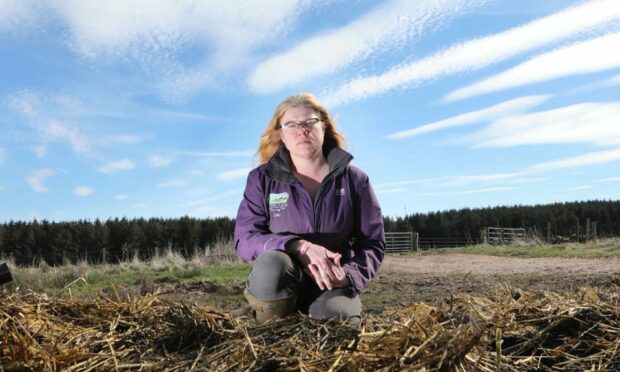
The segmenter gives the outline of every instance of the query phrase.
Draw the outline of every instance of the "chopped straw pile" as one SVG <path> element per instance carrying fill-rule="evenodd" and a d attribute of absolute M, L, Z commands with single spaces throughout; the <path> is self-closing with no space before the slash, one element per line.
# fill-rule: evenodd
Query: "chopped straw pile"
<path fill-rule="evenodd" d="M 505 287 L 489 298 L 459 296 L 436 306 L 421 304 L 387 310 L 376 316 L 367 316 L 360 330 L 335 322 L 321 323 L 298 314 L 274 323 L 257 326 L 249 319 L 232 319 L 225 313 L 186 304 L 164 302 L 157 293 L 131 299 L 101 297 L 88 301 L 76 301 L 32 293 L 25 295 L 0 293 L 0 370 L 28 369 L 39 370 L 194 370 L 368 370 L 446 370 L 469 371 L 582 370 L 620 370 L 620 313 L 618 288 L 609 291 L 586 288 L 570 293 L 530 293 Z"/>

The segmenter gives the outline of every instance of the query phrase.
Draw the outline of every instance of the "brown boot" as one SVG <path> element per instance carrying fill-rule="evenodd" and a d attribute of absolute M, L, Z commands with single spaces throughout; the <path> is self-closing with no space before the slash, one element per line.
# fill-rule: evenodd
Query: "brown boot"
<path fill-rule="evenodd" d="M 296 296 L 292 296 L 284 299 L 269 301 L 264 301 L 255 297 L 245 288 L 244 294 L 255 314 L 255 321 L 260 324 L 272 319 L 281 319 L 295 312 L 297 307 L 296 300 Z"/>
<path fill-rule="evenodd" d="M 247 317 L 254 317 L 253 310 L 251 306 L 247 305 L 240 308 L 236 309 L 235 309 L 229 312 L 230 316 L 234 318 L 238 318 L 246 316 Z"/>

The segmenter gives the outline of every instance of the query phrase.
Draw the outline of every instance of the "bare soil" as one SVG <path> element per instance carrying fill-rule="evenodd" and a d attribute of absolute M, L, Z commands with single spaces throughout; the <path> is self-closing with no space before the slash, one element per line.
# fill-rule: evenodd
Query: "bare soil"
<path fill-rule="evenodd" d="M 594 287 L 607 288 L 611 287 L 620 291 L 620 258 L 536 258 L 508 257 L 462 254 L 427 254 L 423 255 L 387 255 L 380 272 L 362 294 L 362 300 L 366 311 L 370 313 L 379 312 L 386 307 L 411 304 L 417 302 L 440 303 L 449 301 L 451 296 L 464 293 L 474 295 L 487 296 L 493 294 L 498 288 L 519 288 L 532 291 L 548 290 L 557 291 L 573 290 L 586 285 Z M 242 294 L 244 285 L 243 281 L 224 284 L 203 281 L 199 282 L 169 284 L 164 290 L 165 295 L 172 300 L 183 300 L 218 308 L 224 311 L 239 307 L 245 304 Z"/>
<path fill-rule="evenodd" d="M 560 291 L 572 290 L 582 286 L 603 287 L 614 287 L 620 291 L 620 258 L 534 258 L 456 254 L 429 254 L 425 255 L 391 255 L 386 257 L 379 274 L 368 287 L 364 293 L 364 304 L 368 312 L 380 311 L 383 307 L 399 304 L 408 304 L 421 301 L 437 303 L 449 301 L 451 296 L 461 293 L 485 296 L 492 294 L 498 289 L 507 287 L 535 291 L 545 290 Z"/>

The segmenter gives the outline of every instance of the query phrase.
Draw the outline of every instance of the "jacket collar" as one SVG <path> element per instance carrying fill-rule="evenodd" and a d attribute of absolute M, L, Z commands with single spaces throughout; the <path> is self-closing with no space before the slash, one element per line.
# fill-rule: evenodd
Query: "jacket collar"
<path fill-rule="evenodd" d="M 282 144 L 266 164 L 266 175 L 277 181 L 283 182 L 291 185 L 295 180 L 292 171 L 290 154 L 283 144 Z M 330 171 L 326 178 L 333 177 L 343 172 L 346 167 L 354 157 L 351 154 L 340 148 L 334 146 L 326 155 Z"/>

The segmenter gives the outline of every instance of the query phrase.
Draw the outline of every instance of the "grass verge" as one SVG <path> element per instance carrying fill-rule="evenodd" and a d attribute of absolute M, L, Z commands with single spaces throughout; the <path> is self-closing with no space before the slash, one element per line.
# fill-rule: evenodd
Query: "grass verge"
<path fill-rule="evenodd" d="M 543 244 L 537 243 L 514 245 L 481 245 L 443 249 L 439 251 L 442 253 L 453 253 L 476 254 L 503 256 L 545 257 L 585 257 L 592 258 L 615 257 L 620 257 L 620 238 L 610 238 L 581 243 Z"/>
<path fill-rule="evenodd" d="M 34 291 L 54 295 L 68 295 L 78 297 L 87 297 L 102 291 L 108 291 L 115 287 L 137 288 L 142 291 L 151 291 L 167 283 L 191 282 L 196 281 L 208 281 L 226 284 L 232 282 L 246 280 L 251 266 L 247 263 L 233 260 L 215 263 L 203 261 L 195 258 L 185 259 L 172 251 L 168 251 L 150 261 L 142 261 L 137 259 L 113 265 L 109 264 L 101 265 L 90 265 L 83 262 L 79 263 L 53 267 L 43 263 L 36 266 L 24 267 L 17 267 L 9 262 L 14 281 L 6 285 L 7 289 L 12 290 L 16 289 L 22 292 Z"/>

